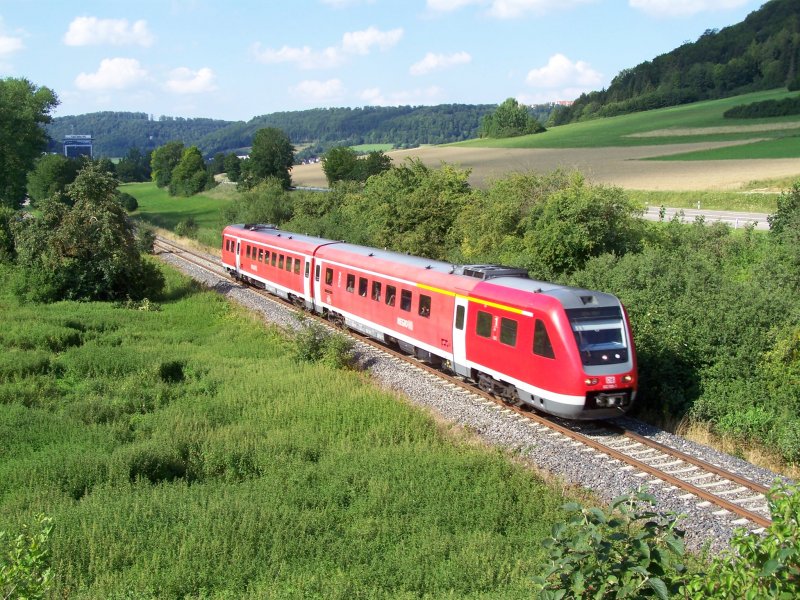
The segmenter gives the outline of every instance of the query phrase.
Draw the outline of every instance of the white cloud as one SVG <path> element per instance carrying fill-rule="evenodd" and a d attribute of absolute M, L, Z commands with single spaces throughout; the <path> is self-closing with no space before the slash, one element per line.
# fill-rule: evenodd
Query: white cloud
<path fill-rule="evenodd" d="M 152 45 L 154 38 L 148 29 L 147 22 L 143 20 L 136 21 L 131 25 L 127 19 L 99 19 L 95 17 L 77 17 L 70 24 L 68 30 L 64 36 L 64 43 L 69 46 L 101 45 L 105 44 L 116 45 L 138 45 L 146 47 Z"/>
<path fill-rule="evenodd" d="M 301 97 L 309 103 L 320 103 L 336 101 L 342 99 L 344 92 L 344 87 L 342 83 L 339 79 L 331 79 L 326 81 L 310 80 L 301 81 L 297 86 L 291 87 L 289 91 L 296 97 Z"/>
<path fill-rule="evenodd" d="M 543 14 L 561 9 L 568 9 L 578 5 L 596 1 L 597 0 L 427 0 L 427 8 L 434 12 L 451 12 L 470 5 L 488 6 L 488 15 L 501 19 L 517 18 L 527 13 Z"/>
<path fill-rule="evenodd" d="M 690 16 L 701 12 L 732 9 L 742 6 L 749 0 L 629 0 L 629 5 L 633 8 L 639 10 L 656 17 L 677 17 Z"/>
<path fill-rule="evenodd" d="M 360 92 L 359 97 L 368 105 L 378 106 L 421 105 L 429 105 L 441 103 L 441 99 L 443 95 L 442 89 L 437 86 L 431 86 L 426 88 L 393 92 L 385 94 L 378 88 L 371 88 L 365 89 Z"/>
<path fill-rule="evenodd" d="M 0 58 L 6 57 L 24 48 L 24 46 L 21 38 L 2 35 L 0 35 Z"/>
<path fill-rule="evenodd" d="M 450 12 L 472 4 L 484 4 L 484 0 L 427 0 L 427 8 L 432 11 L 439 12 Z"/>
<path fill-rule="evenodd" d="M 260 44 L 256 43 L 252 48 L 252 52 L 258 61 L 267 64 L 292 63 L 303 69 L 311 69 L 330 68 L 340 65 L 343 61 L 343 56 L 340 50 L 334 47 L 329 47 L 321 51 L 315 51 L 307 46 L 299 48 L 284 46 L 277 50 L 269 48 L 262 50 Z"/>
<path fill-rule="evenodd" d="M 342 44 L 342 49 L 345 53 L 364 55 L 368 54 L 373 46 L 377 46 L 381 51 L 385 51 L 398 43 L 403 35 L 403 28 L 398 28 L 387 31 L 381 31 L 372 26 L 365 30 L 353 32 L 348 32 L 343 35 Z"/>
<path fill-rule="evenodd" d="M 446 69 L 454 66 L 471 63 L 472 58 L 470 54 L 464 51 L 447 55 L 441 54 L 427 53 L 424 58 L 411 66 L 409 70 L 410 74 L 415 75 L 424 75 L 437 70 Z"/>
<path fill-rule="evenodd" d="M 259 43 L 252 45 L 252 52 L 258 61 L 267 64 L 292 63 L 303 69 L 315 69 L 336 67 L 343 63 L 348 55 L 368 55 L 372 48 L 377 46 L 381 50 L 387 50 L 399 42 L 403 34 L 402 28 L 395 29 L 388 31 L 381 31 L 374 27 L 370 27 L 362 31 L 348 32 L 344 34 L 340 45 L 328 47 L 321 51 L 316 51 L 307 46 L 299 47 L 284 46 L 277 50 L 269 48 L 263 49 Z"/>
<path fill-rule="evenodd" d="M 507 19 L 516 18 L 530 12 L 537 14 L 542 14 L 557 10 L 568 9 L 578 5 L 596 1 L 594 0 L 493 0 L 488 14 L 501 19 Z"/>
<path fill-rule="evenodd" d="M 215 91 L 217 87 L 214 82 L 214 72 L 209 68 L 202 68 L 196 71 L 183 67 L 171 70 L 170 77 L 165 84 L 165 88 L 172 92 L 180 94 L 194 94 Z"/>
<path fill-rule="evenodd" d="M 75 80 L 75 84 L 79 89 L 96 91 L 105 90 L 121 90 L 133 87 L 145 81 L 148 76 L 147 71 L 140 66 L 138 60 L 125 58 L 115 58 L 111 59 L 103 59 L 97 72 L 93 73 L 80 73 Z"/>
<path fill-rule="evenodd" d="M 532 87 L 547 88 L 562 88 L 568 86 L 587 88 L 600 85 L 602 81 L 602 74 L 592 69 L 588 63 L 581 61 L 572 62 L 569 58 L 559 53 L 550 57 L 547 64 L 543 67 L 529 71 L 525 81 Z"/>

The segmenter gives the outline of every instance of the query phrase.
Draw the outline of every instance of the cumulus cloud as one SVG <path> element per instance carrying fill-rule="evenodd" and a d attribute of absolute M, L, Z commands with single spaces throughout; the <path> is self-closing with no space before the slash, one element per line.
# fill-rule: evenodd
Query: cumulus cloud
<path fill-rule="evenodd" d="M 702 12 L 733 9 L 745 5 L 748 0 L 629 0 L 629 5 L 633 8 L 639 10 L 656 17 L 679 17 L 690 16 Z"/>
<path fill-rule="evenodd" d="M 21 38 L 2 35 L 0 35 L 0 59 L 8 56 L 24 48 L 24 46 Z"/>
<path fill-rule="evenodd" d="M 530 70 L 525 81 L 531 86 L 545 88 L 557 88 L 569 86 L 575 86 L 583 88 L 600 85 L 602 81 L 602 74 L 592 69 L 588 62 L 580 61 L 573 62 L 561 53 L 551 56 L 546 65 L 540 68 Z"/>
<path fill-rule="evenodd" d="M 216 90 L 218 86 L 213 82 L 215 77 L 213 71 L 209 68 L 202 68 L 196 71 L 184 67 L 180 67 L 171 71 L 169 78 L 165 84 L 165 88 L 173 93 L 182 94 L 194 94 L 208 92 Z"/>
<path fill-rule="evenodd" d="M 321 103 L 337 101 L 343 97 L 344 93 L 344 87 L 342 83 L 339 79 L 331 79 L 326 81 L 310 80 L 301 81 L 297 86 L 291 87 L 289 91 L 295 96 L 302 98 L 310 103 Z"/>
<path fill-rule="evenodd" d="M 447 55 L 441 54 L 427 53 L 424 58 L 411 66 L 409 70 L 410 74 L 415 75 L 424 75 L 434 71 L 445 69 L 455 66 L 470 63 L 472 59 L 470 54 L 464 51 Z"/>
<path fill-rule="evenodd" d="M 425 88 L 421 88 L 410 90 L 398 91 L 385 94 L 378 88 L 368 88 L 361 91 L 358 96 L 368 105 L 379 106 L 420 105 L 428 105 L 441 103 L 441 99 L 443 95 L 442 89 L 437 86 L 432 86 Z"/>
<path fill-rule="evenodd" d="M 75 80 L 75 84 L 79 89 L 96 91 L 109 90 L 121 90 L 133 87 L 147 80 L 148 74 L 146 70 L 142 68 L 138 60 L 126 58 L 102 59 L 99 69 L 94 73 L 80 73 Z"/>
<path fill-rule="evenodd" d="M 398 28 L 387 31 L 382 31 L 372 26 L 365 30 L 353 32 L 348 32 L 343 35 L 341 48 L 345 53 L 363 55 L 369 54 L 372 48 L 376 46 L 382 51 L 386 50 L 397 44 L 403 36 L 403 28 Z"/>
<path fill-rule="evenodd" d="M 578 5 L 596 1 L 597 0 L 427 0 L 427 8 L 434 12 L 450 12 L 469 5 L 476 5 L 488 7 L 488 14 L 499 19 L 507 19 L 516 18 L 527 13 L 543 14 L 559 9 L 571 8 Z"/>
<path fill-rule="evenodd" d="M 370 26 L 367 30 L 344 33 L 341 44 L 317 51 L 307 46 L 295 47 L 284 46 L 277 50 L 269 48 L 263 49 L 259 43 L 252 45 L 252 51 L 257 60 L 265 64 L 292 63 L 303 69 L 329 68 L 337 66 L 343 63 L 348 55 L 368 55 L 374 47 L 384 51 L 397 44 L 403 35 L 403 29 L 399 28 L 387 31 L 382 31 Z"/>
<path fill-rule="evenodd" d="M 77 17 L 70 24 L 68 30 L 64 36 L 64 43 L 69 46 L 106 45 L 138 45 L 147 47 L 153 44 L 154 38 L 148 29 L 147 22 L 143 20 L 138 20 L 131 24 L 127 19 L 99 19 L 95 17 Z"/>

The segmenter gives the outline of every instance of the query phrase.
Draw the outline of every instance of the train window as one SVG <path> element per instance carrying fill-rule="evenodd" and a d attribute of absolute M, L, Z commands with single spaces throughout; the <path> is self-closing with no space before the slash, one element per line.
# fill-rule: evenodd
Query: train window
<path fill-rule="evenodd" d="M 277 257 L 277 253 L 273 252 L 271 256 L 271 266 L 276 266 Z"/>
<path fill-rule="evenodd" d="M 292 257 L 288 257 L 287 255 L 286 262 L 286 269 L 287 271 L 291 271 L 292 269 Z"/>
<path fill-rule="evenodd" d="M 535 323 L 533 349 L 533 353 L 540 356 L 548 358 L 556 358 L 544 323 L 541 319 L 537 319 Z"/>
<path fill-rule="evenodd" d="M 478 311 L 477 318 L 477 322 L 476 331 L 477 335 L 482 337 L 489 338 L 491 337 L 492 323 L 492 318 L 491 314 L 483 311 Z"/>
<path fill-rule="evenodd" d="M 465 306 L 457 306 L 456 310 L 455 325 L 456 329 L 462 330 L 464 329 L 465 313 Z"/>
<path fill-rule="evenodd" d="M 256 259 L 260 262 L 263 262 L 263 257 L 264 253 L 263 249 L 259 248 L 258 251 L 258 259 Z"/>
<path fill-rule="evenodd" d="M 280 254 L 279 257 L 278 263 L 278 267 L 279 269 L 283 269 L 284 267 L 284 255 Z"/>
<path fill-rule="evenodd" d="M 248 246 L 246 246 L 246 257 L 249 258 L 250 258 L 251 252 L 251 248 L 248 244 Z"/>
<path fill-rule="evenodd" d="M 401 290 L 401 299 L 400 306 L 401 310 L 406 311 L 411 311 L 412 301 L 412 292 L 408 290 Z"/>
<path fill-rule="evenodd" d="M 377 301 L 381 301 L 381 288 L 382 286 L 380 282 L 374 281 L 372 284 L 372 291 L 371 296 L 373 300 Z"/>
<path fill-rule="evenodd" d="M 420 293 L 418 311 L 419 315 L 426 318 L 430 316 L 431 304 L 431 297 Z"/>
<path fill-rule="evenodd" d="M 360 277 L 359 280 L 359 295 L 363 297 L 367 297 L 368 285 L 368 281 L 366 278 Z"/>
<path fill-rule="evenodd" d="M 500 329 L 500 342 L 513 347 L 516 345 L 517 331 L 517 321 L 506 318 L 501 318 Z"/>
<path fill-rule="evenodd" d="M 394 306 L 396 299 L 396 286 L 387 285 L 386 292 L 386 304 L 389 306 Z"/>
<path fill-rule="evenodd" d="M 346 280 L 346 291 L 351 293 L 354 292 L 355 286 L 355 275 L 351 274 L 348 274 Z"/>
<path fill-rule="evenodd" d="M 310 274 L 310 261 L 306 261 L 305 266 L 305 278 L 308 278 Z M 319 273 L 319 267 L 317 267 L 317 273 Z"/>
<path fill-rule="evenodd" d="M 331 268 L 326 268 L 325 280 L 325 284 L 330 285 L 332 284 L 333 280 L 333 269 Z"/>
<path fill-rule="evenodd" d="M 270 256 L 270 252 L 265 250 L 264 255 L 264 264 L 267 265 L 269 264 Z"/>
<path fill-rule="evenodd" d="M 294 263 L 294 273 L 299 275 L 300 274 L 301 266 L 301 259 L 297 258 Z"/>

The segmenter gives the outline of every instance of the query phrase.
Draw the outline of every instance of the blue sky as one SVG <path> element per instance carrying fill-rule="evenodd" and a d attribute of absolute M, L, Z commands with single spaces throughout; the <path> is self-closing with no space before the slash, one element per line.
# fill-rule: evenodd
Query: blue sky
<path fill-rule="evenodd" d="M 0 77 L 23 77 L 54 90 L 61 101 L 53 116 L 73 115 L 105 110 L 143 112 L 158 115 L 244 120 L 267 113 L 320 107 L 458 103 L 498 103 L 511 96 L 525 103 L 575 99 L 581 92 L 604 88 L 618 72 L 696 39 L 707 29 L 722 28 L 740 21 L 763 4 L 762 0 L 295 0 L 271 1 L 171 0 L 57 0 L 0 0 Z"/>

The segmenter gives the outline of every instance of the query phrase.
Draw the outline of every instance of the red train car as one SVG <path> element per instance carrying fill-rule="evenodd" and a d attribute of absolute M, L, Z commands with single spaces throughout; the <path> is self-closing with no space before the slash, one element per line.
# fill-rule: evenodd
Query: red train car
<path fill-rule="evenodd" d="M 620 301 L 612 295 L 528 279 L 525 271 L 493 265 L 456 265 L 337 241 L 281 231 L 269 225 L 230 225 L 223 232 L 222 263 L 229 273 L 348 327 L 477 381 L 480 387 L 514 403 L 525 404 L 548 413 L 572 419 L 594 419 L 618 416 L 629 409 L 636 395 L 636 361 L 629 321 Z"/>

